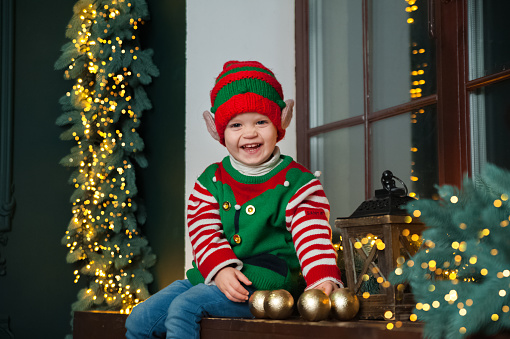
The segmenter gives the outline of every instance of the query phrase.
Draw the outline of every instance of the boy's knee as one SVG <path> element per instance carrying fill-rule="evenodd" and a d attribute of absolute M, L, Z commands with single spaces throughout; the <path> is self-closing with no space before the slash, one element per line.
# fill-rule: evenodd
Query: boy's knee
<path fill-rule="evenodd" d="M 125 326 L 127 330 L 132 332 L 139 328 L 141 324 L 143 324 L 145 320 L 144 317 L 144 309 L 143 311 L 144 306 L 143 303 L 140 303 L 131 310 L 131 312 L 127 318 L 125 324 Z"/>
<path fill-rule="evenodd" d="M 193 316 L 199 316 L 203 315 L 204 309 L 204 305 L 207 304 L 207 299 L 204 295 L 199 293 L 195 295 L 193 294 L 186 293 L 180 295 L 175 298 L 169 307 L 168 312 L 168 316 L 177 318 Z"/>
<path fill-rule="evenodd" d="M 178 295 L 180 296 L 175 297 L 171 304 L 170 304 L 168 312 L 170 314 L 177 314 L 181 312 L 189 312 L 190 310 L 190 306 L 192 306 L 189 300 L 189 299 L 182 295 Z"/>
<path fill-rule="evenodd" d="M 166 332 L 164 325 L 164 323 L 167 313 L 153 309 L 153 304 L 145 302 L 142 302 L 133 308 L 125 323 L 125 327 L 127 331 L 126 338 L 130 339 L 135 338 L 149 338 L 164 337 Z"/>

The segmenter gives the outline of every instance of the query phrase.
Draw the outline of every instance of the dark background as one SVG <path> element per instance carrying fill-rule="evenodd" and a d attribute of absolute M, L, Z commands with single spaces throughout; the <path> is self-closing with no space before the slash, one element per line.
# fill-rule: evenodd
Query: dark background
<path fill-rule="evenodd" d="M 67 250 L 60 242 L 71 216 L 71 202 L 72 188 L 67 182 L 71 171 L 59 165 L 59 160 L 68 153 L 74 143 L 58 139 L 64 129 L 55 125 L 55 119 L 62 113 L 58 99 L 72 88 L 73 83 L 63 79 L 63 71 L 55 71 L 53 66 L 60 54 L 60 49 L 66 41 L 65 29 L 73 13 L 72 9 L 76 1 L 62 0 L 47 1 L 33 0 L 15 0 L 14 75 L 13 177 L 16 208 L 6 247 L 0 245 L 1 256 L 7 260 L 7 274 L 0 277 L 0 318 L 10 318 L 9 327 L 15 338 L 62 338 L 70 332 L 70 308 L 81 285 L 74 283 L 73 266 L 65 262 Z M 185 0 L 159 1 L 148 1 L 151 20 L 141 27 L 142 48 L 151 48 L 155 51 L 153 59 L 161 75 L 145 88 L 154 108 L 144 113 L 140 130 L 146 146 L 145 151 L 150 167 L 136 171 L 140 198 L 144 199 L 147 210 L 147 221 L 143 230 L 159 260 L 153 269 L 154 281 L 149 287 L 152 294 L 174 280 L 184 277 L 184 195 L 185 53 L 186 24 Z M 10 338 L 1 328 L 6 326 L 0 324 L 0 338 Z"/>

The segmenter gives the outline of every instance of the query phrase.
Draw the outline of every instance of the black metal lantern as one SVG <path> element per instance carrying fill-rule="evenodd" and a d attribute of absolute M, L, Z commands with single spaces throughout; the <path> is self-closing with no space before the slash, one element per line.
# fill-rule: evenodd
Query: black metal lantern
<path fill-rule="evenodd" d="M 386 170 L 382 175 L 381 181 L 383 188 L 376 191 L 373 199 L 365 201 L 349 217 L 336 219 L 335 226 L 339 228 L 341 233 L 346 274 L 347 286 L 355 292 L 361 302 L 360 315 L 361 319 L 386 319 L 407 320 L 414 307 L 414 301 L 407 285 L 392 286 L 388 281 L 388 276 L 397 266 L 397 262 L 403 261 L 414 255 L 421 245 L 421 234 L 425 226 L 416 218 L 412 218 L 400 207 L 415 199 L 408 196 L 408 192 L 404 182 L 393 175 L 391 171 Z M 399 181 L 405 188 L 396 187 L 395 180 Z"/>

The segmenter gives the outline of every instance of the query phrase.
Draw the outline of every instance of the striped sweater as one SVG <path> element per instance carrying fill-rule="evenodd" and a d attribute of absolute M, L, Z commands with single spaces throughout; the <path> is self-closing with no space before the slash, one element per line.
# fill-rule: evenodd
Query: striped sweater
<path fill-rule="evenodd" d="M 295 295 L 299 295 L 305 287 L 310 290 L 326 280 L 330 280 L 342 286 L 339 269 L 336 264 L 336 254 L 331 242 L 331 229 L 328 222 L 329 214 L 329 204 L 319 181 L 306 169 L 287 156 L 281 156 L 282 161 L 266 175 L 258 176 L 245 176 L 233 168 L 228 157 L 208 167 L 196 182 L 188 203 L 187 221 L 194 259 L 193 268 L 187 272 L 187 276 L 192 284 L 203 283 L 210 284 L 219 270 L 227 266 L 232 266 L 242 271 L 250 280 L 256 289 L 273 290 L 283 288 L 288 290 Z"/>

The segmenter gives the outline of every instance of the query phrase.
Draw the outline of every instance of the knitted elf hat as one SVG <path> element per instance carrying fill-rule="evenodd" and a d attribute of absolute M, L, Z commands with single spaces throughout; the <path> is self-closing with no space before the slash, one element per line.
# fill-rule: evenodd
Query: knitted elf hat
<path fill-rule="evenodd" d="M 267 116 L 277 129 L 278 134 L 277 141 L 279 141 L 285 136 L 285 128 L 283 128 L 281 120 L 282 112 L 286 105 L 283 99 L 282 87 L 271 71 L 260 63 L 255 61 L 229 61 L 224 64 L 223 70 L 216 79 L 216 83 L 211 92 L 211 102 L 212 106 L 211 111 L 214 115 L 214 119 L 219 138 L 220 143 L 225 145 L 224 134 L 228 122 L 235 116 L 242 113 L 253 112 L 262 114 Z"/>

